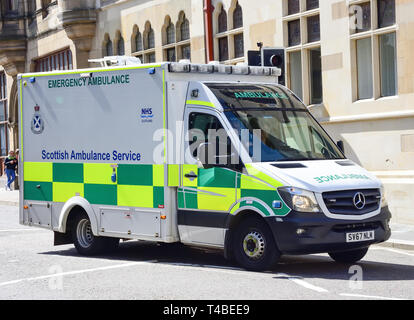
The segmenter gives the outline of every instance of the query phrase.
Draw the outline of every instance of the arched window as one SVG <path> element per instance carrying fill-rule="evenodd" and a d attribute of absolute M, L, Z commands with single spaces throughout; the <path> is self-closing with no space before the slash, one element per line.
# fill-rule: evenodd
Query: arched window
<path fill-rule="evenodd" d="M 113 56 L 113 48 L 112 41 L 110 39 L 109 37 L 106 43 L 106 56 Z"/>
<path fill-rule="evenodd" d="M 124 40 L 121 35 L 121 37 L 118 39 L 117 44 L 117 54 L 120 55 L 125 55 L 125 49 Z"/>
<path fill-rule="evenodd" d="M 241 6 L 237 3 L 236 7 L 233 12 L 233 29 L 239 28 L 243 27 L 243 15 Z"/>
<path fill-rule="evenodd" d="M 186 40 L 190 39 L 190 32 L 189 25 L 189 21 L 184 15 L 184 19 L 180 26 L 181 40 Z"/>
<path fill-rule="evenodd" d="M 175 43 L 175 30 L 174 25 L 170 22 L 167 28 L 166 29 L 166 40 L 167 44 L 170 44 Z"/>
<path fill-rule="evenodd" d="M 151 26 L 151 24 L 148 20 L 145 24 L 145 28 L 143 34 L 144 46 L 144 50 L 146 51 L 144 55 L 144 62 L 147 63 L 152 63 L 156 61 L 156 57 L 154 47 L 155 49 L 155 35 L 154 31 Z"/>
<path fill-rule="evenodd" d="M 232 4 L 228 10 L 228 17 L 224 7 L 221 5 L 216 8 L 214 15 L 216 24 L 215 35 L 215 59 L 221 61 L 226 61 L 226 63 L 235 64 L 244 61 L 244 56 L 245 52 L 244 47 L 243 13 L 242 9 L 237 0 L 231 0 Z M 228 19 L 230 24 L 228 26 Z"/>
<path fill-rule="evenodd" d="M 140 32 L 138 30 L 138 32 L 135 36 L 135 50 L 138 51 L 142 51 L 143 49 L 142 40 L 142 36 Z"/>
<path fill-rule="evenodd" d="M 223 6 L 221 9 L 221 11 L 218 17 L 218 31 L 219 33 L 226 32 L 227 30 L 227 15 L 225 10 Z"/>
<path fill-rule="evenodd" d="M 147 49 L 150 49 L 155 47 L 155 38 L 154 31 L 150 26 L 150 28 L 147 34 Z"/>

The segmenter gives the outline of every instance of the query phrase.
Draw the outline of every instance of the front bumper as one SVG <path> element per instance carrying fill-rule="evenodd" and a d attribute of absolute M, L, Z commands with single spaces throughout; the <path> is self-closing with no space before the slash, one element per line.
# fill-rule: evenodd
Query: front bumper
<path fill-rule="evenodd" d="M 278 247 L 282 254 L 304 254 L 321 253 L 352 250 L 366 247 L 373 244 L 383 242 L 389 239 L 391 232 L 388 222 L 391 218 L 391 214 L 388 207 L 384 207 L 378 215 L 364 220 L 353 220 L 333 219 L 326 216 L 322 213 L 303 213 L 295 211 L 290 212 L 286 217 L 277 218 L 273 217 L 265 218 L 272 231 Z M 375 240 L 346 243 L 346 233 L 362 231 L 367 231 L 370 230 L 375 230 Z M 305 233 L 298 235 L 297 233 L 297 229 L 304 229 Z"/>

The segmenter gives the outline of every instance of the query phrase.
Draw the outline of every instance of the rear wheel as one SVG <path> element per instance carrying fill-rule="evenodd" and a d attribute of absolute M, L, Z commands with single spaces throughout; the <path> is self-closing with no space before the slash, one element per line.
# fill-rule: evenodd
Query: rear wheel
<path fill-rule="evenodd" d="M 72 228 L 72 237 L 75 247 L 80 254 L 85 255 L 94 255 L 112 250 L 118 246 L 119 242 L 119 238 L 99 237 L 93 235 L 89 218 L 86 214 L 79 214 L 75 219 Z"/>
<path fill-rule="evenodd" d="M 328 253 L 331 258 L 337 262 L 342 263 L 354 263 L 362 259 L 366 254 L 368 250 L 368 247 L 365 248 L 348 251 L 338 252 L 334 252 Z"/>
<path fill-rule="evenodd" d="M 269 228 L 263 220 L 252 217 L 241 222 L 234 231 L 233 242 L 234 257 L 237 263 L 248 270 L 257 271 L 261 271 L 266 270 L 276 264 L 281 255 L 276 245 L 271 232 Z"/>

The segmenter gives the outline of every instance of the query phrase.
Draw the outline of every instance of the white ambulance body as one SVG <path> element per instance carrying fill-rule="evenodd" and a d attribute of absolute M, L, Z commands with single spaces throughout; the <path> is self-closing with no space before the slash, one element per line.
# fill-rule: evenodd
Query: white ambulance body
<path fill-rule="evenodd" d="M 337 261 L 353 262 L 362 258 L 370 245 L 387 240 L 391 234 L 388 223 L 391 216 L 384 198 L 380 182 L 373 175 L 346 158 L 336 145 L 299 100 L 288 89 L 277 84 L 278 69 L 242 66 L 198 65 L 183 62 L 152 65 L 142 64 L 19 75 L 20 107 L 20 223 L 54 230 L 56 244 L 74 243 L 80 254 L 94 254 L 116 246 L 120 239 L 135 239 L 169 243 L 180 242 L 188 245 L 220 249 L 247 269 L 262 270 L 270 267 L 283 254 L 299 254 L 327 252 Z"/>

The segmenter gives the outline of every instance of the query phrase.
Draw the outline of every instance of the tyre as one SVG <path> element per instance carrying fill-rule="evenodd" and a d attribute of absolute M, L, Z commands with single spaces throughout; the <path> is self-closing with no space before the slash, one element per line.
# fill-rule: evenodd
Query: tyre
<path fill-rule="evenodd" d="M 244 220 L 235 228 L 233 235 L 233 254 L 235 261 L 245 269 L 255 271 L 260 271 L 267 270 L 277 263 L 281 255 L 277 247 L 272 234 L 266 223 L 261 219 L 253 217 Z"/>
<path fill-rule="evenodd" d="M 73 242 L 79 254 L 89 256 L 98 254 L 106 252 L 113 250 L 118 246 L 119 242 L 119 238 L 100 237 L 94 236 L 91 229 L 91 224 L 88 216 L 84 213 L 78 215 L 74 220 L 72 227 L 72 236 Z"/>
<path fill-rule="evenodd" d="M 339 252 L 334 252 L 328 253 L 331 258 L 337 262 L 342 263 L 354 263 L 362 259 L 366 254 L 368 250 L 368 247 L 365 248 L 347 251 Z"/>

